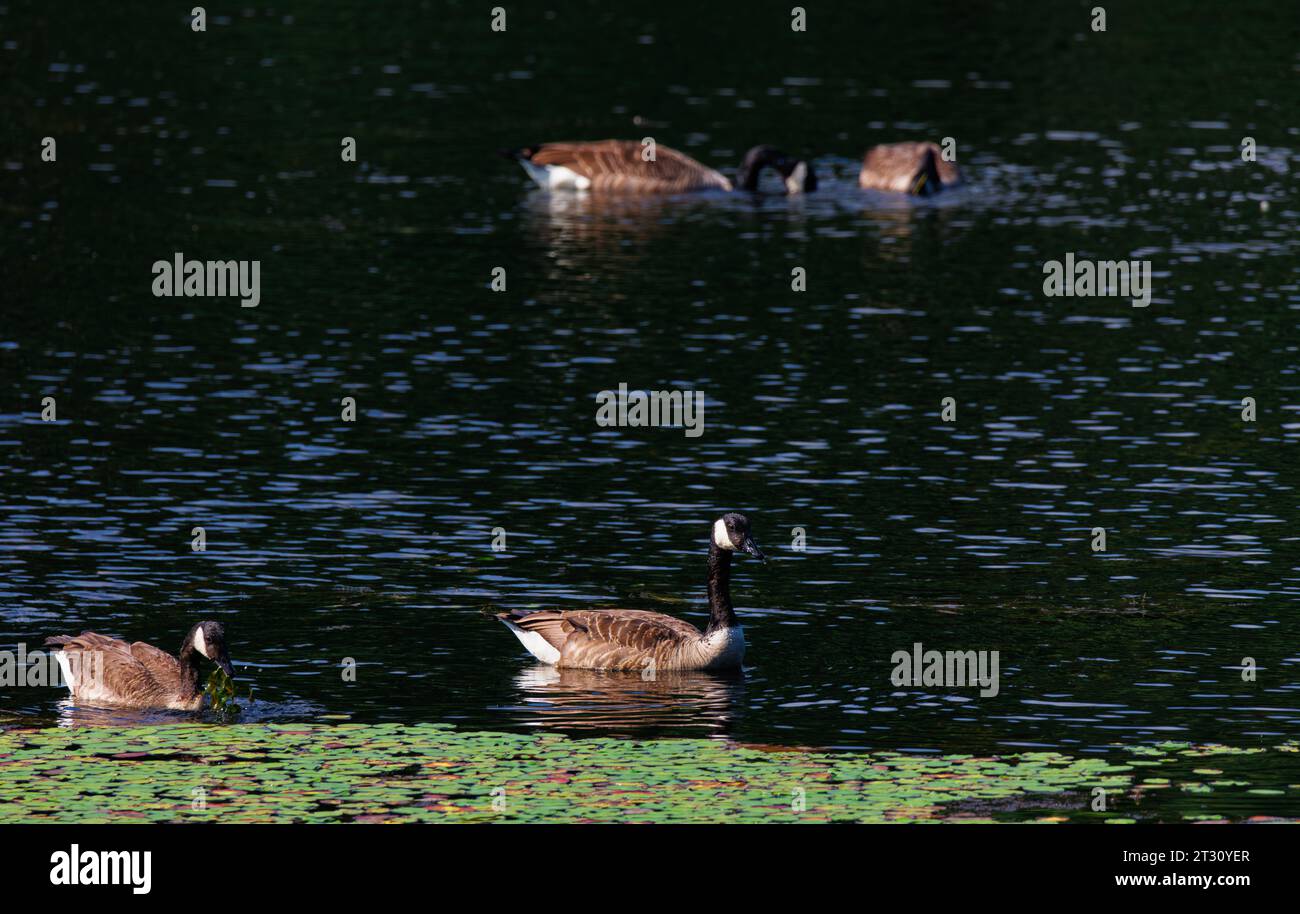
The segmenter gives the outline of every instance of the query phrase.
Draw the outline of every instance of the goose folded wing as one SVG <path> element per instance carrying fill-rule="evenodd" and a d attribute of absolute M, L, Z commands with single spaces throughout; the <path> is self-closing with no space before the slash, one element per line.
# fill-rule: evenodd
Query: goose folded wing
<path fill-rule="evenodd" d="M 532 164 L 564 167 L 590 179 L 608 175 L 635 175 L 650 176 L 654 174 L 653 167 L 656 163 L 642 161 L 640 145 L 632 142 L 612 140 L 586 143 L 547 143 L 537 148 L 530 157 Z"/>
<path fill-rule="evenodd" d="M 49 637 L 45 641 L 46 645 L 58 647 L 68 653 L 89 652 L 100 652 L 120 658 L 130 659 L 130 645 L 125 642 L 92 632 L 87 631 L 75 636 L 62 635 Z"/>
<path fill-rule="evenodd" d="M 143 642 L 135 642 L 130 645 L 129 650 L 134 659 L 149 668 L 167 668 L 177 666 L 177 661 L 173 656 L 154 646 Z"/>
<path fill-rule="evenodd" d="M 56 636 L 46 639 L 46 645 L 56 646 L 68 653 L 96 655 L 94 659 L 75 668 L 78 672 L 79 686 L 87 685 L 87 677 L 98 679 L 104 692 L 110 695 L 121 696 L 125 695 L 144 696 L 155 694 L 161 689 L 156 671 L 144 663 L 135 648 L 143 648 L 160 655 L 168 661 L 171 667 L 176 667 L 176 661 L 164 652 L 143 643 L 132 644 L 91 632 L 84 632 L 77 636 Z"/>
<path fill-rule="evenodd" d="M 863 175 L 864 180 L 883 186 L 889 186 L 905 184 L 913 180 L 924 165 L 926 150 L 921 143 L 900 143 L 877 146 L 869 150 L 864 158 Z"/>
<path fill-rule="evenodd" d="M 689 637 L 698 637 L 699 631 L 689 624 L 664 614 L 633 610 L 613 610 L 609 611 L 583 611 L 566 613 L 566 621 L 588 639 L 640 650 L 649 650 L 666 645 L 675 645 Z"/>
<path fill-rule="evenodd" d="M 698 637 L 699 632 L 687 624 L 660 614 L 633 611 L 616 610 L 612 611 L 581 611 L 569 614 L 565 622 L 575 628 L 565 644 L 562 661 L 565 665 L 594 669 L 640 671 L 659 665 L 668 668 L 689 637 Z"/>

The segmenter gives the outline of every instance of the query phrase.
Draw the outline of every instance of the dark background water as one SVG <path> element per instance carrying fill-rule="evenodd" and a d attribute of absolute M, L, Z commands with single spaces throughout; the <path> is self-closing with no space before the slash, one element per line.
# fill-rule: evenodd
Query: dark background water
<path fill-rule="evenodd" d="M 209 31 L 191 33 L 187 8 L 10 1 L 0 7 L 0 645 L 88 628 L 174 648 L 195 619 L 221 619 L 260 718 L 451 721 L 470 727 L 718 735 L 775 743 L 967 752 L 1042 745 L 1076 751 L 1167 738 L 1260 746 L 1300 737 L 1300 543 L 1294 466 L 1300 419 L 1296 84 L 1300 22 L 1289 2 L 1108 4 L 1108 32 L 1089 31 L 1091 3 L 814 6 L 805 35 L 790 32 L 788 3 L 509 6 L 508 32 L 494 35 L 480 3 L 208 5 Z M 739 564 L 733 587 L 750 644 L 745 676 L 634 679 L 540 669 L 481 608 L 631 605 L 704 620 L 703 563 L 710 519 L 728 508 L 748 512 L 772 565 Z M 758 141 L 814 158 L 823 189 L 806 199 L 725 197 L 613 202 L 544 195 L 493 150 L 551 140 L 649 136 L 727 170 Z M 856 190 L 856 161 L 872 142 L 954 136 L 969 184 L 951 196 L 916 202 Z M 1144 311 L 1119 298 L 1044 298 L 1041 264 L 1065 255 L 1153 261 L 1155 297 Z M 152 297 L 150 264 L 178 251 L 191 258 L 261 260 L 262 303 Z M 919 641 L 928 648 L 1000 651 L 1001 694 L 891 686 L 892 653 Z M 707 431 L 597 428 L 594 395 L 619 386 L 703 390 Z M 0 709 L 27 720 L 68 715 L 55 689 L 0 689 Z M 358 163 L 339 161 L 340 137 L 357 138 Z M 39 421 L 41 397 L 57 398 L 59 423 Z M 58 163 L 38 160 L 44 135 L 57 137 Z M 358 399 L 359 422 L 339 421 L 343 396 Z M 192 526 L 207 528 L 208 552 L 190 553 Z M 1258 399 L 1258 423 L 1241 422 L 1241 397 Z M 808 269 L 808 292 L 790 292 L 792 267 Z M 1239 160 L 1244 135 L 1258 140 L 1259 162 Z M 959 402 L 956 424 L 938 419 L 944 396 Z M 508 269 L 508 292 L 489 290 L 493 267 Z M 1108 529 L 1107 552 L 1090 551 L 1092 527 Z M 509 551 L 492 553 L 490 530 L 505 527 Z M 342 658 L 360 663 L 357 682 L 341 682 Z M 1259 662 L 1258 681 L 1241 681 L 1242 658 Z M 807 552 L 790 549 L 793 527 L 807 529 Z"/>

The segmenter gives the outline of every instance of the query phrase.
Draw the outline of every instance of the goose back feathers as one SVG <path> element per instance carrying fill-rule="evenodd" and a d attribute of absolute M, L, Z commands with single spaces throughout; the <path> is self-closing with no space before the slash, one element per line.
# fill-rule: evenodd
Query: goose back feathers
<path fill-rule="evenodd" d="M 859 184 L 862 188 L 920 195 L 935 193 L 960 181 L 959 172 L 955 164 L 943 160 L 939 146 L 932 142 L 902 142 L 874 146 L 865 154 L 859 177 Z"/>
<path fill-rule="evenodd" d="M 204 699 L 200 677 L 200 661 L 205 658 L 211 659 L 233 677 L 233 671 L 225 645 L 223 627 L 217 622 L 200 622 L 191 629 L 182 644 L 179 658 L 144 642 L 130 643 L 92 632 L 48 637 L 44 644 L 59 647 L 55 655 L 74 700 L 80 704 L 143 709 L 199 710 Z"/>
<path fill-rule="evenodd" d="M 511 154 L 538 184 L 547 189 L 568 189 L 610 192 L 670 194 L 713 189 L 730 191 L 733 185 L 725 176 L 682 153 L 662 145 L 655 146 L 654 160 L 646 161 L 644 146 L 638 141 L 604 140 L 592 142 L 557 142 L 524 148 Z"/>
<path fill-rule="evenodd" d="M 737 187 L 747 191 L 757 191 L 759 175 L 764 168 L 773 168 L 779 173 L 788 195 L 816 190 L 817 179 L 810 163 L 790 157 L 769 145 L 755 146 L 747 152 L 738 170 L 736 184 L 721 173 L 704 165 L 687 155 L 662 145 L 656 145 L 653 161 L 647 159 L 646 147 L 637 141 L 603 140 L 604 141 L 548 143 L 503 153 L 508 157 L 517 160 L 538 185 L 545 189 L 640 194 L 672 194 L 708 190 L 731 191 Z"/>

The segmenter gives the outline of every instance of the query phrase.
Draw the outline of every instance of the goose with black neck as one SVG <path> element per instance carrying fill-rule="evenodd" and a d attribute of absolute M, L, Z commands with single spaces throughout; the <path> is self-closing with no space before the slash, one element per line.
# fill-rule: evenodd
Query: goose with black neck
<path fill-rule="evenodd" d="M 736 616 L 730 594 L 731 563 L 734 553 L 743 552 L 767 562 L 753 538 L 747 517 L 731 512 L 717 519 L 711 527 L 707 577 L 710 620 L 704 632 L 689 623 L 665 614 L 631 609 L 514 611 L 495 614 L 539 661 L 559 667 L 623 671 L 732 670 L 741 668 L 745 651 L 744 631 Z"/>

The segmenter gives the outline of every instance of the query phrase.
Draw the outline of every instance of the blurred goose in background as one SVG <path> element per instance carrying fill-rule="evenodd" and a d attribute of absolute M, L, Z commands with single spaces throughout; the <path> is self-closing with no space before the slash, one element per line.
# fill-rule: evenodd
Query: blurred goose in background
<path fill-rule="evenodd" d="M 774 168 L 781 176 L 787 194 L 792 195 L 815 191 L 818 185 L 817 178 L 809 162 L 792 158 L 769 144 L 752 147 L 747 153 L 737 171 L 737 184 L 742 191 L 758 192 L 760 174 L 766 168 Z"/>
<path fill-rule="evenodd" d="M 708 167 L 687 155 L 662 145 L 656 145 L 654 161 L 647 161 L 644 156 L 645 147 L 638 141 L 603 140 L 588 142 L 566 142 L 548 143 L 502 152 L 507 157 L 518 161 L 531 178 L 543 189 L 652 194 L 670 194 L 709 190 L 733 191 L 738 185 L 742 190 L 757 191 L 760 172 L 770 166 L 780 174 L 787 192 L 791 194 L 814 190 L 818 183 L 809 163 L 786 156 L 772 146 L 760 145 L 749 150 L 741 164 L 735 185 L 719 171 Z"/>
<path fill-rule="evenodd" d="M 722 670 L 740 669 L 745 650 L 744 634 L 732 607 L 729 584 L 732 554 L 741 551 L 767 561 L 751 536 L 749 521 L 744 515 L 729 512 L 716 520 L 712 528 L 708 558 L 708 592 L 711 619 L 704 633 L 683 620 L 660 613 L 626 609 L 551 611 L 514 611 L 495 614 L 539 661 L 562 668 L 634 671 Z"/>
<path fill-rule="evenodd" d="M 130 643 L 92 632 L 84 632 L 78 636 L 63 635 L 47 638 L 45 644 L 61 647 L 54 654 L 74 700 L 79 703 L 137 709 L 199 710 L 202 706 L 204 689 L 200 684 L 201 659 L 212 660 L 233 679 L 233 670 L 224 640 L 224 630 L 220 623 L 204 620 L 191 628 L 182 643 L 178 658 L 143 642 Z"/>
<path fill-rule="evenodd" d="M 960 177 L 956 164 L 942 160 L 940 147 L 932 142 L 902 142 L 878 145 L 869 149 L 865 155 L 859 175 L 859 186 L 865 189 L 873 189 L 917 195 L 929 195 L 959 183 Z"/>

